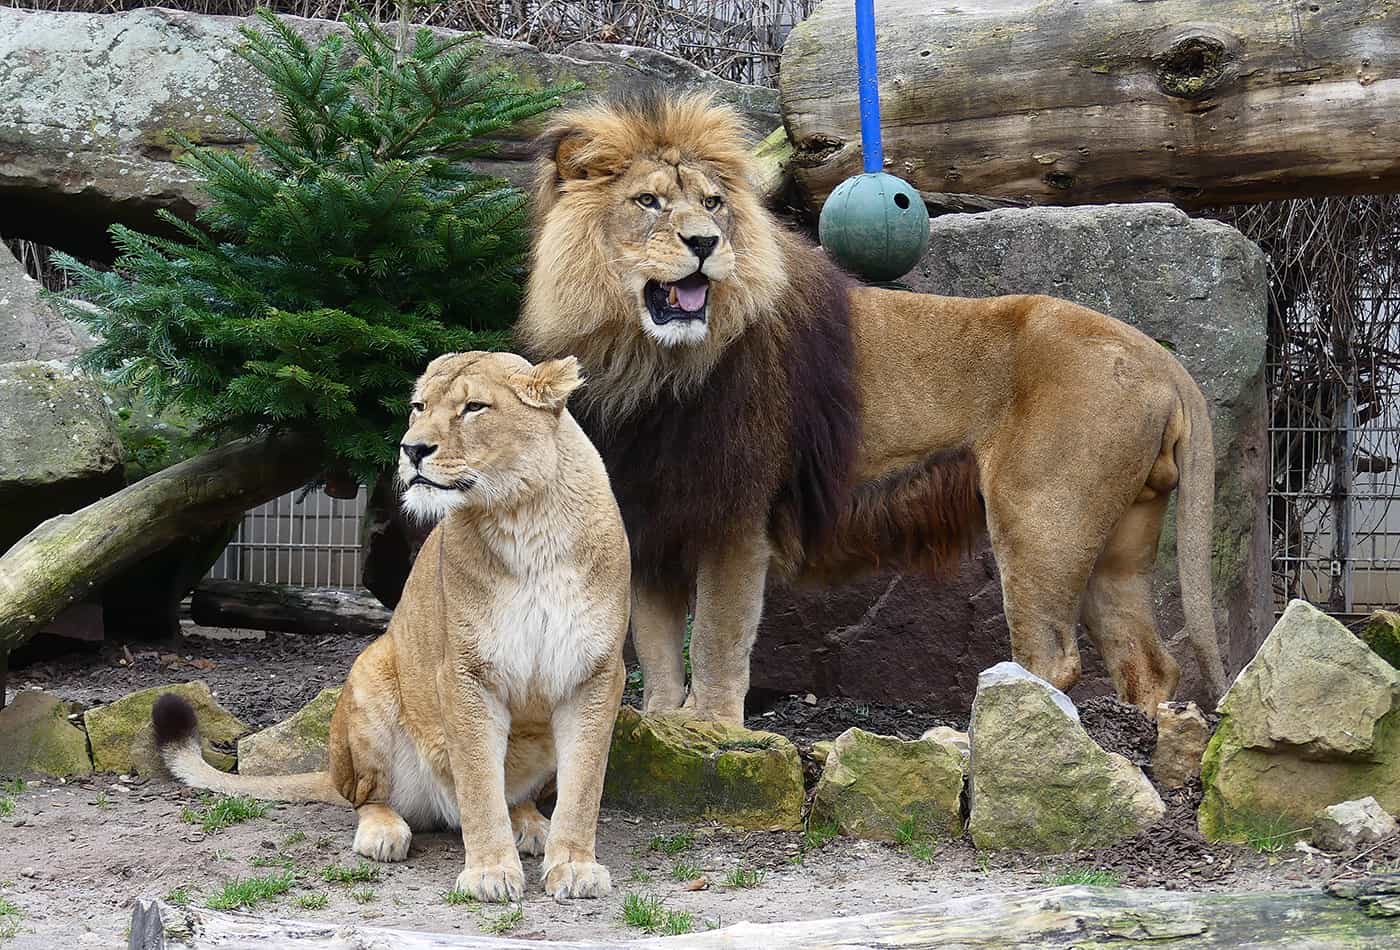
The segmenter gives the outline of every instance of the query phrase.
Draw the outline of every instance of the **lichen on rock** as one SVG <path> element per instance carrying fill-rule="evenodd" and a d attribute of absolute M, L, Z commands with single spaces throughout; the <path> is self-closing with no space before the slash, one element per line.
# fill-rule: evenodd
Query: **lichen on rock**
<path fill-rule="evenodd" d="M 0 775 L 12 776 L 36 773 L 54 776 L 84 775 L 93 772 L 84 732 L 70 721 L 71 705 L 54 696 L 40 691 L 26 690 L 18 693 L 10 704 L 0 711 Z"/>
<path fill-rule="evenodd" d="M 203 681 L 148 688 L 128 695 L 114 702 L 88 710 L 84 716 L 96 771 L 137 772 L 143 775 L 167 775 L 155 746 L 151 720 L 151 710 L 161 693 L 171 692 L 182 696 L 194 707 L 205 761 L 224 771 L 232 771 L 236 761 L 234 755 L 217 750 L 212 743 L 228 747 L 249 730 L 247 726 L 218 704 Z"/>
<path fill-rule="evenodd" d="M 330 724 L 342 687 L 326 688 L 299 710 L 283 721 L 239 740 L 237 748 L 239 773 L 251 775 L 281 775 L 323 770 L 327 767 Z"/>
<path fill-rule="evenodd" d="M 912 830 L 922 837 L 953 838 L 961 835 L 963 828 L 961 801 L 967 766 L 962 755 L 952 745 L 929 738 L 909 741 L 850 728 L 833 742 L 813 796 L 811 819 L 814 823 L 833 824 L 842 835 L 881 840 L 897 840 L 901 833 Z"/>
<path fill-rule="evenodd" d="M 801 763 L 796 747 L 783 736 L 695 720 L 679 714 L 643 715 L 625 705 L 619 712 L 613 735 L 604 790 L 604 804 L 642 814 L 684 820 L 710 819 L 732 827 L 762 829 L 799 829 L 804 795 Z"/>

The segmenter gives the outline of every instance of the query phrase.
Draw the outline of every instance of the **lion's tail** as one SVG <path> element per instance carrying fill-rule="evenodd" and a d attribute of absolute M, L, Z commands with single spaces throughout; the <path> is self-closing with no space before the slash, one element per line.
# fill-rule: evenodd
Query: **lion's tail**
<path fill-rule="evenodd" d="M 1183 431 L 1175 446 L 1175 460 L 1180 474 L 1177 503 L 1177 558 L 1186 634 L 1213 702 L 1223 694 L 1228 685 L 1216 632 L 1212 594 L 1212 537 L 1215 494 L 1215 460 L 1211 423 L 1205 398 L 1190 376 L 1181 368 L 1178 390 L 1183 416 Z"/>
<path fill-rule="evenodd" d="M 180 781 L 195 787 L 229 795 L 242 795 L 258 799 L 278 801 L 317 801 L 348 804 L 332 784 L 329 773 L 325 771 L 279 776 L 245 776 L 225 773 L 208 764 L 203 758 L 195 711 L 185 699 L 177 694 L 165 693 L 158 698 L 152 710 L 152 720 L 158 749 L 167 768 Z"/>

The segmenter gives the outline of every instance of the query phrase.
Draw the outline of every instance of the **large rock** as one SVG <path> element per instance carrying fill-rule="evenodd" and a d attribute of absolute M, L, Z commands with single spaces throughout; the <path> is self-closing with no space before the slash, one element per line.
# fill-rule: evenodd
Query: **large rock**
<path fill-rule="evenodd" d="M 1062 692 L 1013 663 L 1004 662 L 982 673 L 973 706 L 971 723 L 970 833 L 977 848 L 1016 848 L 1051 853 L 1106 846 L 1151 826 L 1165 814 L 1164 804 L 1142 771 L 1121 755 L 1103 751 L 1085 731 L 1072 704 Z"/>
<path fill-rule="evenodd" d="M 834 823 L 840 834 L 880 840 L 897 840 L 902 833 L 913 830 L 919 837 L 960 838 L 963 828 L 961 803 L 966 767 L 963 757 L 951 743 L 941 743 L 931 738 L 908 741 L 851 728 L 836 739 L 829 751 L 812 799 L 811 822 Z"/>
<path fill-rule="evenodd" d="M 40 287 L 4 244 L 0 244 L 0 363 L 28 360 L 70 360 L 84 349 L 85 335 L 80 343 L 80 334 L 39 295 Z"/>
<path fill-rule="evenodd" d="M 189 218 L 200 201 L 192 171 L 176 163 L 181 149 L 170 132 L 236 151 L 253 148 L 250 135 L 225 114 L 232 109 L 257 122 L 276 121 L 277 111 L 268 87 L 234 52 L 239 26 L 260 24 L 255 18 L 220 17 L 149 8 L 118 14 L 40 13 L 0 8 L 0 220 L 6 221 L 6 235 L 27 237 L 70 250 L 105 251 L 104 226 L 114 219 L 148 229 L 156 226 L 155 211 L 162 207 Z M 759 138 L 779 125 L 776 91 L 727 82 L 661 53 L 579 43 L 562 55 L 546 55 L 525 44 L 483 38 L 484 62 L 506 67 L 532 88 L 577 79 L 593 92 L 614 93 L 645 88 L 709 88 L 748 114 Z M 537 126 L 525 125 L 506 134 L 494 156 L 480 166 L 519 182 L 528 178 L 531 157 L 527 141 Z M 297 31 L 314 40 L 339 27 L 326 21 L 287 18 Z"/>
<path fill-rule="evenodd" d="M 1312 840 L 1314 845 L 1324 850 L 1336 852 L 1349 851 L 1390 837 L 1400 831 L 1400 827 L 1394 818 L 1383 809 L 1375 798 L 1369 796 L 1363 799 L 1336 804 L 1323 809 L 1315 816 L 1312 828 Z"/>
<path fill-rule="evenodd" d="M 283 775 L 327 769 L 330 722 L 342 687 L 324 689 L 306 705 L 284 721 L 239 740 L 237 747 L 238 768 L 241 775 Z"/>
<path fill-rule="evenodd" d="M 18 693 L 12 702 L 0 711 L 0 775 L 10 776 L 38 773 L 54 776 L 68 776 L 89 774 L 93 771 L 85 734 L 68 719 L 73 707 L 58 698 L 39 691 L 27 690 Z"/>
<path fill-rule="evenodd" d="M 1214 570 L 1219 626 L 1227 669 L 1239 669 L 1254 652 L 1272 620 L 1266 511 L 1266 423 L 1263 378 L 1266 328 L 1267 278 L 1262 252 L 1237 231 L 1218 222 L 1192 219 L 1166 204 L 1022 209 L 934 218 L 929 249 L 904 283 L 920 292 L 976 297 L 1013 293 L 1047 293 L 1092 307 L 1135 326 L 1172 348 L 1209 397 L 1215 424 L 1217 479 Z M 808 691 L 894 702 L 930 701 L 966 708 L 979 671 L 1009 655 L 1009 639 L 994 562 L 984 548 L 945 583 L 884 573 L 831 591 L 773 587 L 753 657 L 753 687 L 787 693 Z M 1184 672 L 1178 697 L 1202 699 L 1194 656 L 1182 639 L 1172 512 L 1167 519 L 1155 579 L 1158 625 Z M 1075 695 L 1081 698 L 1112 691 L 1094 651 L 1083 641 L 1087 676 Z"/>
<path fill-rule="evenodd" d="M 20 361 L 0 364 L 0 553 L 41 521 L 54 515 L 73 511 L 122 486 L 122 450 L 101 390 L 92 379 L 58 362 Z"/>
<path fill-rule="evenodd" d="M 1377 610 L 1370 615 L 1357 634 L 1374 652 L 1392 666 L 1400 669 L 1400 613 L 1387 610 Z"/>
<path fill-rule="evenodd" d="M 225 771 L 232 771 L 236 762 L 234 755 L 215 748 L 213 742 L 230 749 L 239 737 L 248 732 L 248 728 L 213 699 L 206 682 L 197 681 L 150 688 L 130 694 L 112 703 L 88 710 L 84 715 L 95 770 L 126 773 L 134 771 L 151 777 L 168 775 L 156 749 L 151 721 L 151 710 L 157 698 L 167 692 L 179 694 L 191 703 L 195 711 L 205 760 L 215 767 Z"/>
<path fill-rule="evenodd" d="M 1210 736 L 1209 724 L 1195 703 L 1159 703 L 1157 710 L 1157 739 L 1151 762 L 1153 778 L 1163 788 L 1178 788 L 1199 777 L 1202 759 Z"/>
<path fill-rule="evenodd" d="M 674 714 L 645 716 L 624 705 L 617 716 L 604 790 L 604 804 L 637 813 L 678 820 L 713 820 L 732 827 L 760 829 L 795 829 L 801 827 L 804 796 L 802 767 L 796 747 L 783 736 L 729 726 L 693 721 Z"/>
<path fill-rule="evenodd" d="M 1337 621 L 1303 601 L 1293 601 L 1219 704 L 1222 720 L 1208 746 L 1202 769 L 1204 797 L 1198 816 L 1201 831 L 1213 840 L 1243 841 L 1261 833 L 1276 834 L 1281 830 L 1305 832 L 1318 810 L 1334 803 L 1372 796 L 1388 811 L 1400 812 L 1400 674 Z"/>

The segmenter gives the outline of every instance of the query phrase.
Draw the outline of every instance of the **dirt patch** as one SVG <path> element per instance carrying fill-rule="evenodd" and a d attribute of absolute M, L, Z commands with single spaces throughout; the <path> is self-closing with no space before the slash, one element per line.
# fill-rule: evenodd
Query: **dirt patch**
<path fill-rule="evenodd" d="M 822 698 L 810 703 L 806 697 L 788 696 L 771 703 L 767 708 L 747 716 L 746 724 L 749 728 L 776 732 L 790 739 L 801 748 L 809 748 L 814 741 L 834 739 L 849 728 L 857 727 L 866 731 L 908 740 L 916 739 L 929 728 L 942 725 L 965 730 L 967 722 L 966 717 L 925 707 L 868 703 L 842 698 Z"/>

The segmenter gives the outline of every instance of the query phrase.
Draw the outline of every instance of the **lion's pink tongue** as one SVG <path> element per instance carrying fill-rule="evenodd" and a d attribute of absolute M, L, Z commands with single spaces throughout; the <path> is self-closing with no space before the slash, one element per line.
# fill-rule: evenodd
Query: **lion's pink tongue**
<path fill-rule="evenodd" d="M 706 302 L 708 282 L 696 281 L 695 283 L 679 282 L 674 285 L 680 307 L 687 312 L 694 312 L 702 309 Z"/>

